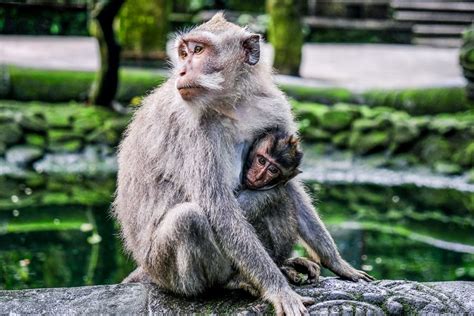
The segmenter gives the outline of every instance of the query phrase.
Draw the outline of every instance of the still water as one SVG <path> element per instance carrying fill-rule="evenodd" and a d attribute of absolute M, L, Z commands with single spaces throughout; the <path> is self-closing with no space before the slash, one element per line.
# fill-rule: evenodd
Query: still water
<path fill-rule="evenodd" d="M 452 189 L 431 189 L 405 185 L 388 187 L 375 185 L 349 184 L 324 184 L 308 181 L 307 186 L 316 199 L 316 204 L 324 221 L 328 226 L 343 256 L 356 267 L 366 270 L 379 279 L 407 279 L 419 281 L 460 280 L 474 280 L 474 192 L 462 192 Z M 115 187 L 114 175 L 90 179 L 73 176 L 49 177 L 33 174 L 21 179 L 0 178 L 0 289 L 73 286 L 118 283 L 134 268 L 133 262 L 123 252 L 116 225 L 109 215 L 109 207 Z M 303 254 L 301 247 L 295 247 L 295 254 Z"/>

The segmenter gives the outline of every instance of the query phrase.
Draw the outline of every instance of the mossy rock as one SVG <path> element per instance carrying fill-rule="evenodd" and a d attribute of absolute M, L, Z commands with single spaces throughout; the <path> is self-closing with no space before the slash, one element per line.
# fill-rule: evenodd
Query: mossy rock
<path fill-rule="evenodd" d="M 16 115 L 14 112 L 7 110 L 2 110 L 0 113 L 0 124 L 7 123 L 14 123 L 16 120 Z"/>
<path fill-rule="evenodd" d="M 49 127 L 54 128 L 67 128 L 71 126 L 72 124 L 72 117 L 71 113 L 68 113 L 68 111 L 63 112 L 55 109 L 50 109 L 49 111 L 45 111 L 44 113 Z"/>
<path fill-rule="evenodd" d="M 3 156 L 5 154 L 7 147 L 5 143 L 4 142 L 0 142 L 0 156 Z"/>
<path fill-rule="evenodd" d="M 332 137 L 332 143 L 341 148 L 344 148 L 348 147 L 351 133 L 347 131 L 341 131 Z"/>
<path fill-rule="evenodd" d="M 459 120 L 454 117 L 447 116 L 443 115 L 445 116 L 440 116 L 433 118 L 427 127 L 431 130 L 436 132 L 441 135 L 445 135 L 456 131 L 461 131 L 465 128 L 467 127 L 467 122 L 463 122 Z"/>
<path fill-rule="evenodd" d="M 18 124 L 14 123 L 2 123 L 4 124 L 0 124 L 0 142 L 7 144 L 12 144 L 16 143 L 21 139 L 23 134 L 21 129 Z"/>
<path fill-rule="evenodd" d="M 462 167 L 458 165 L 453 163 L 445 162 L 436 162 L 433 167 L 434 171 L 435 171 L 442 174 L 451 175 L 460 175 L 462 172 Z"/>
<path fill-rule="evenodd" d="M 354 113 L 346 110 L 340 109 L 335 109 L 326 112 L 322 115 L 321 120 L 321 124 L 322 128 L 332 131 L 339 131 L 344 129 L 350 126 L 355 117 Z"/>
<path fill-rule="evenodd" d="M 304 133 L 302 133 L 302 136 L 305 141 L 326 141 L 330 140 L 331 136 L 332 135 L 328 132 L 319 128 L 315 127 L 309 127 L 305 129 Z"/>
<path fill-rule="evenodd" d="M 78 152 L 82 147 L 82 141 L 80 140 L 70 140 L 68 141 L 67 141 L 51 143 L 48 145 L 48 150 L 59 153 L 65 153 Z"/>
<path fill-rule="evenodd" d="M 30 165 L 35 161 L 43 156 L 43 149 L 39 147 L 35 146 L 27 145 L 17 145 L 8 149 L 5 155 L 7 162 L 23 167 Z"/>
<path fill-rule="evenodd" d="M 328 106 L 316 103 L 303 103 L 292 101 L 291 103 L 296 116 L 300 120 L 306 119 L 314 126 L 319 126 L 322 118 L 325 113 L 329 110 Z"/>
<path fill-rule="evenodd" d="M 77 132 L 69 130 L 61 129 L 52 129 L 47 131 L 49 132 L 47 133 L 49 142 L 52 143 L 62 142 L 66 141 L 82 139 L 83 135 Z"/>
<path fill-rule="evenodd" d="M 467 175 L 467 179 L 468 183 L 473 184 L 474 184 L 474 169 L 470 169 L 472 170 L 468 171 Z"/>
<path fill-rule="evenodd" d="M 360 133 L 368 132 L 374 130 L 378 130 L 385 129 L 391 126 L 392 125 L 388 117 L 380 116 L 370 119 L 366 118 L 362 118 L 355 120 L 352 126 L 352 129 L 356 132 L 362 132 Z"/>
<path fill-rule="evenodd" d="M 412 142 L 416 140 L 420 136 L 420 131 L 417 125 L 409 120 L 404 121 L 397 121 L 393 124 L 392 133 L 392 141 L 397 144 L 403 144 Z"/>
<path fill-rule="evenodd" d="M 45 147 L 46 145 L 46 136 L 45 136 L 41 134 L 35 134 L 31 133 L 25 135 L 25 140 L 27 144 L 36 146 L 41 147 Z"/>
<path fill-rule="evenodd" d="M 350 135 L 349 142 L 349 147 L 355 151 L 356 153 L 363 154 L 374 152 L 382 149 L 386 147 L 390 140 L 390 134 L 386 131 L 374 131 L 366 133 L 361 132 L 357 131 Z"/>
<path fill-rule="evenodd" d="M 453 149 L 451 143 L 447 140 L 441 136 L 432 135 L 425 138 L 416 144 L 414 150 L 420 157 L 424 162 L 449 161 L 453 153 Z"/>
<path fill-rule="evenodd" d="M 126 116 L 122 117 L 119 117 L 110 119 L 105 122 L 104 127 L 104 128 L 113 130 L 119 134 L 123 133 L 123 132 L 126 128 L 127 127 L 130 120 L 130 116 Z"/>
<path fill-rule="evenodd" d="M 453 156 L 453 161 L 458 164 L 465 167 L 474 167 L 474 141 L 469 141 L 457 151 L 455 153 Z"/>
<path fill-rule="evenodd" d="M 24 128 L 26 130 L 38 132 L 46 131 L 48 128 L 48 124 L 45 119 L 44 116 L 38 113 L 23 113 L 19 121 L 20 126 Z"/>
<path fill-rule="evenodd" d="M 95 130 L 86 136 L 86 141 L 89 143 L 95 143 L 106 144 L 114 146 L 118 144 L 120 138 L 117 132 L 110 128 L 108 128 L 103 127 Z"/>

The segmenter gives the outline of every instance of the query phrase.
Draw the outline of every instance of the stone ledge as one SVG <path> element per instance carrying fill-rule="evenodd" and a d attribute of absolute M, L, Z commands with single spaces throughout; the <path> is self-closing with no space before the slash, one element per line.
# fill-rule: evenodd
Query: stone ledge
<path fill-rule="evenodd" d="M 0 314 L 119 314 L 137 314 L 154 313 L 158 314 L 173 313 L 185 314 L 189 313 L 222 314 L 265 314 L 273 311 L 270 305 L 260 300 L 256 300 L 243 293 L 226 291 L 192 299 L 185 299 L 163 293 L 152 284 L 120 284 L 70 288 L 35 289 L 16 291 L 0 291 Z M 317 303 L 309 307 L 310 314 L 375 315 L 432 314 L 457 314 L 474 315 L 474 282 L 457 281 L 453 282 L 420 283 L 407 281 L 396 281 L 384 280 L 371 283 L 353 283 L 333 278 L 323 278 L 318 286 L 303 286 L 295 289 L 300 295 L 315 297 Z"/>

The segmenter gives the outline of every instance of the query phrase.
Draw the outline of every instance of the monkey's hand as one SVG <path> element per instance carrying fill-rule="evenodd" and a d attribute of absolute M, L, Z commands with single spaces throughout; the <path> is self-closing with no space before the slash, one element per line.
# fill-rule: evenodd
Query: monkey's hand
<path fill-rule="evenodd" d="M 336 265 L 329 268 L 337 275 L 344 279 L 350 280 L 356 282 L 360 280 L 364 280 L 368 282 L 374 281 L 376 279 L 365 272 L 354 268 L 349 264 L 343 260 L 341 259 L 339 263 Z"/>
<path fill-rule="evenodd" d="M 320 274 L 320 268 L 319 264 L 303 257 L 297 257 L 288 259 L 284 262 L 282 267 L 280 268 L 283 273 L 292 284 L 300 285 L 305 284 L 314 284 L 318 282 Z"/>
<path fill-rule="evenodd" d="M 271 302 L 275 309 L 276 316 L 294 316 L 307 315 L 308 313 L 305 305 L 310 305 L 315 303 L 314 299 L 310 297 L 304 297 L 299 295 L 295 292 L 288 286 L 288 287 L 277 292 L 277 293 L 265 295 L 266 299 Z"/>

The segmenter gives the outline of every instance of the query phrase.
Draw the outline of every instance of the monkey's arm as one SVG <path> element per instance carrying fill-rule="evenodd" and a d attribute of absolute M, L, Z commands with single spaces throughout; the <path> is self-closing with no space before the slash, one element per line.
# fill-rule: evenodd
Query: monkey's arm
<path fill-rule="evenodd" d="M 354 268 L 341 257 L 331 236 L 318 216 L 309 196 L 305 191 L 301 183 L 296 180 L 292 180 L 287 185 L 287 189 L 297 212 L 297 216 L 299 237 L 303 240 L 307 249 L 314 260 L 320 260 L 322 265 L 332 271 L 340 277 L 354 281 L 362 279 L 368 281 L 375 279 L 363 271 L 358 270 Z"/>

